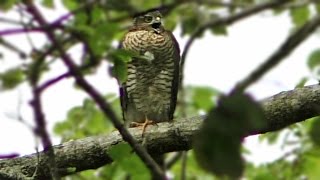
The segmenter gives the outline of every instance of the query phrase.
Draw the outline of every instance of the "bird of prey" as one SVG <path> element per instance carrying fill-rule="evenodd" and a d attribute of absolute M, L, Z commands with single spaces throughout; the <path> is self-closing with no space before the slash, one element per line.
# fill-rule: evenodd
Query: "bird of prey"
<path fill-rule="evenodd" d="M 176 105 L 179 82 L 179 74 L 180 52 L 179 46 L 172 32 L 165 30 L 162 24 L 162 14 L 158 11 L 151 11 L 135 17 L 132 26 L 125 35 L 121 45 L 123 49 L 133 52 L 136 54 L 127 65 L 127 70 L 128 74 L 127 79 L 120 87 L 121 104 L 123 112 L 123 117 L 127 125 L 131 127 L 138 126 L 143 126 L 142 136 L 147 125 L 172 120 Z"/>

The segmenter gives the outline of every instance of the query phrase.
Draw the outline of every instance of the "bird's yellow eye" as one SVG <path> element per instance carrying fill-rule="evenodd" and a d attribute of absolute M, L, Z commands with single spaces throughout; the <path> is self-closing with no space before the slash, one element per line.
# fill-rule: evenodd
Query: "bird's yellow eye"
<path fill-rule="evenodd" d="M 145 16 L 144 19 L 145 22 L 150 23 L 151 22 L 153 18 L 150 16 Z"/>

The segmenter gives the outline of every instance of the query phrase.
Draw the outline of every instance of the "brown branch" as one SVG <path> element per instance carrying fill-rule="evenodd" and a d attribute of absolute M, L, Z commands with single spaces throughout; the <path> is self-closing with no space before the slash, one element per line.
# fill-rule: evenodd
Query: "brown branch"
<path fill-rule="evenodd" d="M 266 117 L 266 126 L 260 129 L 252 129 L 247 135 L 251 135 L 275 131 L 279 130 L 295 123 L 320 115 L 320 85 L 313 85 L 280 93 L 276 95 L 261 101 Z M 64 143 L 60 145 L 54 146 L 57 166 L 61 176 L 64 176 L 85 170 L 97 168 L 112 162 L 112 160 L 108 154 L 109 150 L 116 145 L 124 142 L 119 132 L 112 132 L 111 134 L 84 138 Z M 146 138 L 142 140 L 140 128 L 130 128 L 129 131 L 140 144 L 143 140 L 148 151 L 153 154 L 161 154 L 176 151 L 182 151 L 191 149 L 193 135 L 198 131 L 205 116 L 190 118 L 174 120 L 172 123 L 159 123 L 158 126 L 148 126 L 145 136 Z M 0 175 L 5 174 L 9 177 L 31 177 L 37 165 L 37 154 L 32 154 L 27 156 L 11 159 L 4 160 L 0 161 Z M 36 179 L 48 179 L 48 165 L 42 151 L 39 155 L 40 159 L 38 168 L 38 176 Z M 67 170 L 71 168 L 75 171 Z"/>
<path fill-rule="evenodd" d="M 36 89 L 40 92 L 44 91 L 44 90 L 60 81 L 71 76 L 72 75 L 68 72 L 64 73 L 54 78 L 49 80 L 42 84 L 43 85 L 38 86 L 38 89 Z"/>
<path fill-rule="evenodd" d="M 53 176 L 49 178 L 58 179 L 60 179 L 58 174 L 56 171 L 56 167 L 54 150 L 52 147 L 52 143 L 49 135 L 46 129 L 46 122 L 42 107 L 41 98 L 41 92 L 40 92 L 36 90 L 36 86 L 32 86 L 33 92 L 33 99 L 30 104 L 32 105 L 33 112 L 35 120 L 36 127 L 34 131 L 36 135 L 40 137 L 45 152 L 47 152 L 48 159 L 49 159 L 48 163 L 50 164 L 50 169 L 49 167 L 50 173 L 47 173 Z"/>
<path fill-rule="evenodd" d="M 153 174 L 162 179 L 166 179 L 165 174 L 140 143 L 137 142 L 116 116 L 114 112 L 110 106 L 105 100 L 102 95 L 87 82 L 82 75 L 73 61 L 66 53 L 60 44 L 60 43 L 56 38 L 54 33 L 52 29 L 47 29 L 46 34 L 49 39 L 52 43 L 56 45 L 57 49 L 61 55 L 62 60 L 68 68 L 70 72 L 75 79 L 77 83 L 84 91 L 88 93 L 91 97 L 97 104 L 103 112 L 105 116 L 109 118 L 113 124 L 119 131 L 125 141 L 129 143 L 133 149 Z M 35 19 L 41 26 L 47 26 L 47 22 L 37 8 L 33 3 L 32 0 L 25 0 L 24 2 L 27 7 L 27 10 Z"/>
<path fill-rule="evenodd" d="M 0 18 L 0 23 L 5 23 L 19 26 L 23 24 L 19 21 L 12 19 L 1 17 Z"/>
<path fill-rule="evenodd" d="M 22 50 L 19 48 L 14 44 L 10 42 L 9 42 L 4 39 L 0 37 L 0 45 L 12 51 L 12 52 L 17 53 L 20 57 L 21 59 L 25 59 L 27 58 L 27 54 Z"/>
<path fill-rule="evenodd" d="M 0 159 L 11 159 L 19 156 L 19 154 L 15 153 L 11 153 L 9 154 L 0 154 Z"/>
<path fill-rule="evenodd" d="M 42 92 L 38 90 L 38 82 L 41 71 L 41 67 L 44 62 L 44 59 L 37 59 L 33 66 L 31 76 L 30 74 L 29 79 L 31 86 L 32 90 L 33 98 L 30 103 L 31 106 L 33 111 L 35 124 L 34 133 L 38 136 L 39 136 L 43 146 L 45 152 L 48 159 L 49 169 L 50 179 L 58 180 L 60 179 L 59 175 L 56 170 L 55 156 L 54 151 L 51 140 L 46 128 L 46 122 L 45 115 L 43 111 L 42 101 L 41 98 Z"/>

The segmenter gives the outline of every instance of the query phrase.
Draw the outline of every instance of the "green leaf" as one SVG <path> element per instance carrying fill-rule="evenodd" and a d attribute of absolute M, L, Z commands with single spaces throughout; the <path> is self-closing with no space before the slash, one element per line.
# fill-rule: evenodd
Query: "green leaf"
<path fill-rule="evenodd" d="M 139 157 L 135 155 L 132 151 L 132 148 L 127 144 L 119 144 L 109 149 L 108 153 L 114 161 L 116 163 L 123 169 L 127 172 L 128 172 L 132 179 L 150 179 L 150 175 L 148 172 L 148 170 L 145 165 L 140 159 Z"/>
<path fill-rule="evenodd" d="M 320 162 L 319 158 L 320 154 L 319 153 L 320 151 L 319 146 L 318 146 L 311 149 L 307 152 L 304 155 L 301 159 L 301 165 L 303 169 L 303 174 L 305 174 L 308 178 L 309 179 L 318 179 L 320 176 L 320 170 L 319 172 L 320 166 Z M 319 122 L 319 119 L 318 120 Z"/>
<path fill-rule="evenodd" d="M 108 152 L 108 153 L 113 160 L 116 161 L 121 161 L 125 159 L 132 154 L 132 148 L 127 144 L 126 144 L 122 143 L 124 144 L 119 144 L 115 146 L 112 147 Z"/>
<path fill-rule="evenodd" d="M 320 117 L 315 118 L 312 122 L 311 127 L 311 128 L 309 132 L 309 134 L 310 138 L 315 145 L 320 146 Z"/>
<path fill-rule="evenodd" d="M 211 32 L 216 35 L 228 35 L 228 34 L 226 26 L 217 26 L 219 27 L 215 27 L 211 28 Z"/>
<path fill-rule="evenodd" d="M 320 3 L 314 3 L 315 8 L 317 13 L 319 14 L 320 12 Z"/>
<path fill-rule="evenodd" d="M 15 88 L 18 85 L 24 81 L 25 75 L 22 69 L 18 68 L 14 68 L 10 69 L 5 72 L 0 74 L 1 89 L 6 90 Z"/>
<path fill-rule="evenodd" d="M 137 9 L 141 11 L 142 10 L 149 9 L 160 6 L 162 1 L 160 0 L 151 0 L 153 1 L 147 0 L 131 0 L 130 4 L 136 8 L 134 9 Z"/>
<path fill-rule="evenodd" d="M 53 0 L 42 0 L 42 2 L 41 2 L 44 7 L 45 5 L 45 7 L 53 9 L 54 8 L 54 4 Z"/>
<path fill-rule="evenodd" d="M 207 87 L 194 87 L 193 92 L 192 101 L 193 99 L 193 104 L 197 110 L 204 110 L 207 112 L 215 105 L 214 98 L 216 95 L 217 97 L 218 92 L 214 89 Z"/>
<path fill-rule="evenodd" d="M 315 50 L 309 55 L 307 64 L 310 70 L 313 71 L 314 69 L 320 65 L 320 49 L 317 49 Z"/>
<path fill-rule="evenodd" d="M 305 77 L 301 78 L 301 79 L 295 87 L 296 88 L 300 88 L 304 87 L 307 82 L 309 79 L 308 77 Z"/>
<path fill-rule="evenodd" d="M 231 178 L 237 178 L 242 175 L 244 168 L 244 163 L 241 154 L 241 143 L 244 136 L 248 131 L 263 127 L 265 121 L 263 111 L 259 104 L 253 100 L 250 96 L 241 94 L 234 94 L 222 98 L 217 107 L 211 111 L 205 120 L 199 132 L 196 136 L 194 142 L 194 148 L 197 160 L 201 167 L 210 172 L 220 176 L 227 176 Z"/>
<path fill-rule="evenodd" d="M 121 83 L 125 82 L 127 79 L 127 62 L 129 62 L 133 59 L 131 58 L 134 57 L 138 56 L 137 53 L 123 49 L 118 49 L 113 51 L 108 55 L 108 59 L 109 59 L 113 62 L 113 66 L 111 70 L 111 75 L 116 78 Z"/>
<path fill-rule="evenodd" d="M 113 60 L 113 61 L 117 61 L 119 60 L 125 62 L 130 62 L 132 59 L 132 57 L 136 57 L 139 55 L 136 52 L 130 51 L 123 49 L 119 49 L 115 50 L 111 52 L 110 51 L 109 58 Z"/>
<path fill-rule="evenodd" d="M 114 66 L 112 68 L 112 76 L 116 78 L 117 78 L 117 80 L 121 83 L 125 82 L 127 79 L 127 64 L 125 62 L 118 60 L 114 62 Z"/>
<path fill-rule="evenodd" d="M 290 9 L 290 13 L 292 21 L 296 26 L 300 26 L 304 24 L 309 18 L 310 17 L 310 13 L 309 6 L 305 5 L 305 6 L 298 7 Z"/>
<path fill-rule="evenodd" d="M 200 22 L 199 21 L 197 17 L 195 16 L 191 16 L 189 17 L 184 17 L 182 20 L 182 35 L 185 35 L 193 33 L 195 31 L 195 27 L 199 25 Z M 201 37 L 201 35 L 198 36 Z"/>
<path fill-rule="evenodd" d="M 1 0 L 0 3 L 0 10 L 7 11 L 11 9 L 16 2 L 16 0 Z"/>
<path fill-rule="evenodd" d="M 259 135 L 259 141 L 261 142 L 265 140 L 271 145 L 275 145 L 273 144 L 277 143 L 277 141 L 279 137 L 280 134 L 276 132 L 272 132 L 274 133 L 268 133 Z"/>
<path fill-rule="evenodd" d="M 220 26 L 215 26 L 211 28 L 210 29 L 211 32 L 216 35 L 227 35 L 227 27 L 222 25 Z M 205 15 L 202 16 L 204 16 L 203 20 L 204 18 L 204 21 L 211 21 L 215 19 L 219 19 L 220 17 L 220 15 L 218 14 L 210 14 L 210 16 L 206 18 L 205 19 Z"/>
<path fill-rule="evenodd" d="M 211 180 L 213 179 L 211 174 L 208 173 L 199 167 L 196 161 L 195 155 L 193 150 L 191 150 L 187 152 L 187 170 L 185 176 L 186 174 L 186 179 L 199 180 Z M 181 179 L 182 164 L 181 159 L 180 160 L 176 162 L 174 166 L 170 169 L 174 174 L 174 179 L 179 180 Z"/>
<path fill-rule="evenodd" d="M 62 1 L 64 6 L 69 10 L 74 10 L 79 7 L 80 4 L 78 3 L 82 1 L 74 0 L 64 0 Z"/>
<path fill-rule="evenodd" d="M 65 141 L 72 139 L 76 139 L 99 134 L 109 132 L 114 129 L 111 123 L 97 107 L 94 101 L 90 99 L 85 99 L 82 105 L 74 107 L 68 111 L 67 116 L 65 120 L 56 124 L 54 128 L 54 132 L 58 135 L 62 136 Z M 119 100 L 115 94 L 109 94 L 105 99 L 111 104 L 113 109 L 117 112 L 117 115 L 120 115 L 120 109 Z"/>
<path fill-rule="evenodd" d="M 179 21 L 178 19 L 179 15 L 177 11 L 172 11 L 169 15 L 165 17 L 164 23 L 165 29 L 172 31 L 174 30 L 177 25 L 177 24 Z"/>

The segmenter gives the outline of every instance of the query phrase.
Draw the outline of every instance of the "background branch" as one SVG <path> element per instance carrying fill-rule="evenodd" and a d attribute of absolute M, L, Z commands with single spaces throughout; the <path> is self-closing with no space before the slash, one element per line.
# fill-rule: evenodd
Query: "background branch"
<path fill-rule="evenodd" d="M 266 126 L 260 129 L 251 129 L 247 136 L 251 135 L 269 132 L 276 131 L 295 123 L 320 115 L 320 85 L 313 85 L 295 89 L 290 91 L 282 92 L 276 95 L 261 101 L 266 117 Z M 108 155 L 108 151 L 113 147 L 121 143 L 125 143 L 119 132 L 113 132 L 107 135 L 94 136 L 67 142 L 60 145 L 54 146 L 57 167 L 60 175 L 63 176 L 85 170 L 97 168 L 112 162 L 112 160 Z M 137 128 L 130 128 L 129 131 L 140 144 L 144 140 L 144 144 L 150 154 L 161 154 L 169 152 L 187 150 L 191 149 L 193 135 L 198 131 L 205 116 L 190 118 L 178 119 L 171 123 L 159 123 L 158 126 L 148 126 L 147 130 L 145 134 L 146 139 L 143 140 L 141 136 L 141 129 Z M 9 177 L 31 177 L 37 165 L 37 154 L 32 154 L 27 156 L 0 161 L 0 174 L 5 174 Z M 43 152 L 39 154 L 40 159 L 38 169 L 39 180 L 48 178 L 48 164 Z"/>

